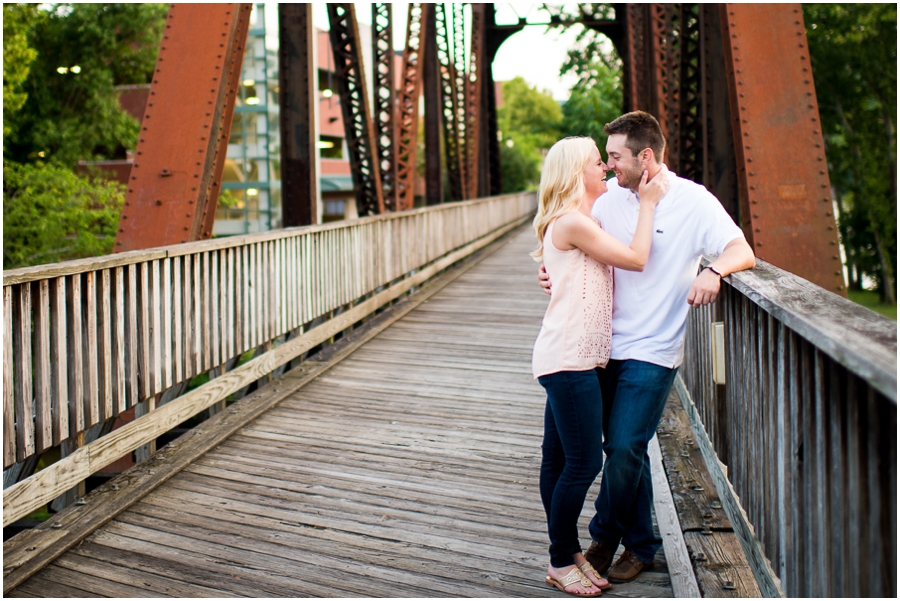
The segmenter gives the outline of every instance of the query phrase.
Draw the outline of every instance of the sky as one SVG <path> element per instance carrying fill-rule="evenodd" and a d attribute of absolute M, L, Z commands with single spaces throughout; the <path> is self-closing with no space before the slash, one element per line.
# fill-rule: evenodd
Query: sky
<path fill-rule="evenodd" d="M 520 75 L 531 85 L 550 92 L 555 100 L 564 100 L 568 98 L 570 88 L 575 82 L 575 77 L 560 78 L 559 69 L 566 57 L 566 50 L 573 45 L 575 36 L 582 26 L 578 25 L 561 30 L 551 30 L 541 25 L 531 25 L 506 40 L 498 51 L 493 64 L 493 77 L 495 81 L 506 81 Z M 498 24 L 513 23 L 523 16 L 530 23 L 545 23 L 549 20 L 546 12 L 540 9 L 541 4 L 517 3 L 496 4 Z M 408 3 L 393 2 L 394 47 L 402 52 L 405 42 L 405 30 Z M 324 3 L 313 3 L 313 16 L 315 25 L 321 29 L 328 29 L 328 18 Z M 357 2 L 355 4 L 359 23 L 371 25 L 371 3 Z"/>

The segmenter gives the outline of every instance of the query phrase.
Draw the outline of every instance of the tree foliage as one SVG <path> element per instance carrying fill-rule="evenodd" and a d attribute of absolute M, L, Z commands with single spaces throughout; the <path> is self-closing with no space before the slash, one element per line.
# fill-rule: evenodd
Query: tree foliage
<path fill-rule="evenodd" d="M 4 50 L 3 73 L 3 125 L 4 149 L 7 141 L 15 132 L 16 117 L 28 97 L 23 85 L 29 74 L 31 65 L 37 56 L 37 51 L 29 45 L 28 36 L 31 25 L 36 22 L 40 14 L 36 4 L 4 4 L 3 9 L 3 44 Z"/>
<path fill-rule="evenodd" d="M 896 134 L 894 118 L 897 113 L 897 49 L 896 4 L 804 4 L 803 9 L 832 185 L 840 208 L 839 227 L 851 275 L 851 287 L 860 288 L 863 273 L 873 278 L 883 299 L 896 304 L 894 260 L 897 254 L 896 230 L 897 220 Z"/>
<path fill-rule="evenodd" d="M 562 115 L 559 103 L 553 99 L 550 93 L 530 86 L 523 78 L 517 77 L 504 83 L 502 89 L 503 101 L 498 110 L 498 127 L 501 137 L 501 166 L 503 174 L 503 192 L 514 192 L 536 187 L 540 179 L 540 167 L 544 154 L 559 138 Z"/>
<path fill-rule="evenodd" d="M 152 75 L 167 6 L 159 4 L 58 4 L 44 10 L 5 7 L 5 13 L 19 16 L 27 33 L 29 51 L 37 54 L 21 86 L 27 97 L 11 123 L 13 134 L 6 144 L 6 158 L 21 163 L 36 160 L 42 155 L 48 160 L 68 164 L 81 160 L 124 158 L 124 149 L 135 147 L 139 124 L 119 107 L 116 85 L 148 83 Z M 4 44 L 4 75 L 6 79 L 6 65 L 17 61 Z"/>
<path fill-rule="evenodd" d="M 39 163 L 22 165 L 5 161 L 3 170 L 4 224 L 3 243 L 4 269 L 14 268 L 106 254 L 111 253 L 124 199 L 124 186 L 119 183 L 79 176 L 66 166 Z"/>
<path fill-rule="evenodd" d="M 571 89 L 569 98 L 562 108 L 563 115 L 562 128 L 564 135 L 573 136 L 588 136 L 594 139 L 601 151 L 605 148 L 606 135 L 603 131 L 604 125 L 622 114 L 623 99 L 621 78 L 622 64 L 611 44 L 604 36 L 590 29 L 583 28 L 576 37 L 575 46 L 567 51 L 567 61 L 561 66 L 560 75 L 574 74 L 579 78 Z"/>

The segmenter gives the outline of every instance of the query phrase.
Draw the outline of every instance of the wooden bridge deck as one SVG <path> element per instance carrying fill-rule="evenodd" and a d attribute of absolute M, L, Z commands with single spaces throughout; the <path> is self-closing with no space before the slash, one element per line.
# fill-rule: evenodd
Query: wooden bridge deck
<path fill-rule="evenodd" d="M 544 586 L 547 541 L 538 485 L 544 393 L 530 375 L 530 352 L 547 301 L 535 285 L 535 265 L 528 256 L 534 235 L 527 228 L 334 367 L 296 391 L 12 591 L 11 596 L 82 597 L 328 596 L 456 597 L 565 596 Z M 662 550 L 653 567 L 632 583 L 615 586 L 609 596 L 669 597 L 673 594 Z M 596 483 L 581 516 L 585 535 Z"/>

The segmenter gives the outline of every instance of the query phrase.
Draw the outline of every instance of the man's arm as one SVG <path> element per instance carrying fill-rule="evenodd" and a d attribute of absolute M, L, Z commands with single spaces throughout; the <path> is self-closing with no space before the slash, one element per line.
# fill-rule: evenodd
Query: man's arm
<path fill-rule="evenodd" d="M 539 285 L 540 285 L 542 289 L 548 296 L 551 295 L 551 283 L 549 277 L 543 264 L 541 264 L 538 274 Z"/>
<path fill-rule="evenodd" d="M 724 277 L 734 272 L 755 267 L 756 259 L 751 248 L 742 236 L 733 240 L 726 245 L 723 252 L 709 265 Z M 703 269 L 694 280 L 686 301 L 695 308 L 712 303 L 716 300 L 720 288 L 721 278 L 709 269 Z"/>

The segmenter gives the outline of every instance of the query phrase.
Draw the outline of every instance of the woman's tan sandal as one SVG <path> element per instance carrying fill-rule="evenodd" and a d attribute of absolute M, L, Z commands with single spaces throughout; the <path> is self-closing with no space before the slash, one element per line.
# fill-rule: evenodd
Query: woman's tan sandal
<path fill-rule="evenodd" d="M 605 582 L 607 584 L 600 585 L 596 585 L 602 590 L 608 590 L 614 587 L 610 582 L 604 578 L 595 570 L 590 562 L 586 561 L 582 565 L 577 567 L 587 576 L 591 572 L 597 581 Z"/>
<path fill-rule="evenodd" d="M 558 580 L 553 578 L 548 575 L 544 580 L 549 586 L 553 586 L 566 593 L 578 597 L 594 597 L 602 595 L 602 591 L 598 590 L 593 593 L 583 593 L 585 594 L 574 593 L 566 590 L 567 587 L 573 584 L 580 583 L 584 588 L 589 589 L 594 585 L 583 573 L 579 568 L 573 567 L 567 574 Z"/>

